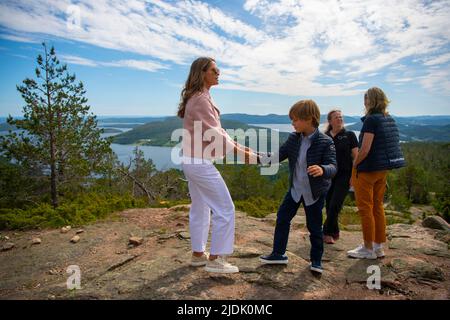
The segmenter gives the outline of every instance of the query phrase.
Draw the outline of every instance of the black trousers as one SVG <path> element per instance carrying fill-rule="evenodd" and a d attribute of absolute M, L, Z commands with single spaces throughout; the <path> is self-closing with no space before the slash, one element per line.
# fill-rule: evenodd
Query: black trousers
<path fill-rule="evenodd" d="M 324 224 L 323 229 L 324 235 L 339 237 L 339 232 L 338 215 L 342 208 L 344 201 L 349 189 L 350 184 L 351 172 L 347 173 L 339 173 L 333 178 L 331 187 L 328 192 L 326 198 L 326 211 L 327 217 Z"/>

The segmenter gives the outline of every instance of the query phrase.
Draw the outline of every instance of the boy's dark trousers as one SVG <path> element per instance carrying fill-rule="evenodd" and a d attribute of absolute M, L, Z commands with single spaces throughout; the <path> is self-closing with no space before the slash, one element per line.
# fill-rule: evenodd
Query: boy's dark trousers
<path fill-rule="evenodd" d="M 313 262 L 320 265 L 323 253 L 322 213 L 322 210 L 324 205 L 325 195 L 322 195 L 312 206 L 305 206 L 303 196 L 298 203 L 294 201 L 289 190 L 278 210 L 276 226 L 275 230 L 273 252 L 281 255 L 285 254 L 287 246 L 291 221 L 296 214 L 299 207 L 303 202 L 306 215 L 307 228 L 310 233 L 311 250 L 310 253 L 311 262 Z"/>
<path fill-rule="evenodd" d="M 347 173 L 338 173 L 332 181 L 332 184 L 327 194 L 326 199 L 326 207 L 327 217 L 324 224 L 323 229 L 323 234 L 335 237 L 339 237 L 339 233 L 338 216 L 342 208 L 345 198 L 348 193 L 349 189 L 349 184 L 351 176 L 351 172 Z"/>

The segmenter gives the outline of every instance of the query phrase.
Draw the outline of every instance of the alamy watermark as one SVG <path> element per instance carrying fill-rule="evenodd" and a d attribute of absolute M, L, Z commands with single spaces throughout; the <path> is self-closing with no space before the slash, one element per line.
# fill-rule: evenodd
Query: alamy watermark
<path fill-rule="evenodd" d="M 240 164 L 245 163 L 245 151 L 241 146 L 248 146 L 253 152 L 248 160 L 248 164 L 258 164 L 258 159 L 261 166 L 260 171 L 262 175 L 273 175 L 277 173 L 279 168 L 278 150 L 279 148 L 279 132 L 275 130 L 263 129 L 255 129 L 251 128 L 246 130 L 240 129 L 234 129 L 210 128 L 203 131 L 203 126 L 202 121 L 194 121 L 193 134 L 188 130 L 182 128 L 174 130 L 171 135 L 171 141 L 179 143 L 172 148 L 171 156 L 171 160 L 174 164 L 178 165 L 185 161 L 184 155 L 193 161 L 197 160 L 206 159 L 211 160 L 218 164 L 223 164 L 225 159 L 225 164 Z M 270 131 L 270 139 L 267 132 Z M 182 149 L 184 154 L 179 153 Z"/>
<path fill-rule="evenodd" d="M 68 290 L 72 290 L 77 289 L 77 290 L 81 289 L 81 271 L 79 266 L 77 265 L 71 265 L 67 267 L 66 272 L 71 275 L 67 279 L 66 283 L 67 287 Z"/>
<path fill-rule="evenodd" d="M 380 290 L 381 288 L 381 270 L 379 266 L 377 265 L 371 265 L 367 267 L 367 273 L 372 275 L 370 275 L 367 279 L 367 283 L 366 284 L 367 288 L 372 290 L 375 289 Z"/>

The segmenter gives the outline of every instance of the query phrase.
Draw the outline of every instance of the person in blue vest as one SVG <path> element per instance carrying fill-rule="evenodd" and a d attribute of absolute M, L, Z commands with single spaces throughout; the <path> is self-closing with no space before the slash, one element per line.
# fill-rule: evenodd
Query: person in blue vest
<path fill-rule="evenodd" d="M 347 252 L 349 257 L 364 259 L 376 259 L 386 256 L 382 246 L 386 241 L 386 225 L 383 201 L 386 188 L 386 182 L 388 170 L 403 167 L 406 163 L 400 147 L 399 132 L 395 121 L 386 110 L 390 100 L 380 88 L 372 87 L 364 95 L 364 104 L 367 112 L 361 119 L 363 123 L 359 138 L 359 152 L 353 166 L 352 177 L 352 182 L 355 192 L 355 198 L 361 220 L 364 243 L 354 249 Z"/>
<path fill-rule="evenodd" d="M 291 221 L 302 203 L 305 210 L 307 228 L 310 233 L 310 241 L 311 245 L 310 256 L 311 261 L 310 268 L 311 272 L 321 274 L 323 270 L 321 262 L 323 253 L 322 212 L 326 194 L 331 184 L 331 179 L 336 173 L 336 160 L 335 147 L 332 139 L 318 130 L 320 119 L 320 111 L 316 103 L 312 100 L 301 100 L 292 106 L 289 113 L 295 132 L 291 133 L 286 141 L 272 157 L 280 162 L 288 158 L 289 165 L 289 188 L 278 210 L 272 254 L 260 256 L 260 262 L 264 264 L 288 264 L 288 258 L 285 253 L 287 246 Z"/>

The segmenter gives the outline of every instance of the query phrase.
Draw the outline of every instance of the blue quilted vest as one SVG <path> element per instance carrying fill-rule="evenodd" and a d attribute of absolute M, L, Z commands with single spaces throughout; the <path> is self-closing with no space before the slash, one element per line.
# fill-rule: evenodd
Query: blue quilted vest
<path fill-rule="evenodd" d="M 371 148 L 367 157 L 358 165 L 357 170 L 363 172 L 386 170 L 394 169 L 406 166 L 406 162 L 400 147 L 399 136 L 399 132 L 394 119 L 389 115 L 384 115 L 381 113 L 374 113 L 361 118 L 363 123 L 368 117 L 373 117 L 373 119 L 377 123 Z M 361 132 L 359 136 L 359 147 L 361 148 L 364 132 Z"/>

